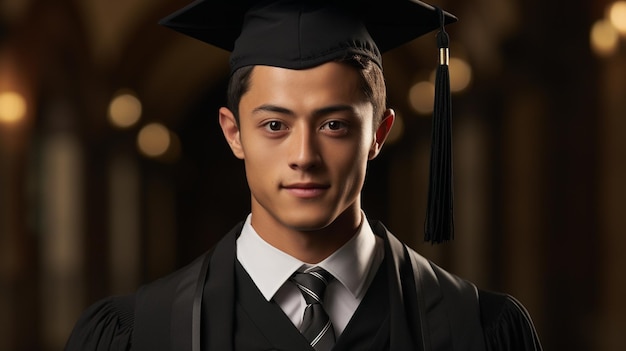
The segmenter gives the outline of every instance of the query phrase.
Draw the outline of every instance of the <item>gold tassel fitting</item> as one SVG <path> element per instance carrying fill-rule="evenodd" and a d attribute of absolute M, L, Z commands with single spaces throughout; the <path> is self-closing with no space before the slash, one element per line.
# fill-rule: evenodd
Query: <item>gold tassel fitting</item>
<path fill-rule="evenodd" d="M 445 47 L 446 48 L 440 48 L 439 51 L 439 64 L 442 65 L 449 66 L 449 48 Z"/>

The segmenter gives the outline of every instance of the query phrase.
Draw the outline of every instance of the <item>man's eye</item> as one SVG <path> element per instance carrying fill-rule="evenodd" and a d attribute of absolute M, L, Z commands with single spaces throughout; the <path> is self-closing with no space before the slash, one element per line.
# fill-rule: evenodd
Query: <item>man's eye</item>
<path fill-rule="evenodd" d="M 266 128 L 267 128 L 272 131 L 279 131 L 283 129 L 284 129 L 284 124 L 278 121 L 271 121 L 266 124 Z"/>
<path fill-rule="evenodd" d="M 344 123 L 340 121 L 330 121 L 325 124 L 324 128 L 326 128 L 330 130 L 339 130 L 346 127 L 345 123 Z"/>

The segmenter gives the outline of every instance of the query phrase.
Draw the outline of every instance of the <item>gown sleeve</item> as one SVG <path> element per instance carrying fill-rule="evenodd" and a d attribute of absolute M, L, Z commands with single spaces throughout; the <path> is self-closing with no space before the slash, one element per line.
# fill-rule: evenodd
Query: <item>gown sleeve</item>
<path fill-rule="evenodd" d="M 65 351 L 126 351 L 131 350 L 134 319 L 134 295 L 125 295 L 106 298 L 95 303 L 85 310 L 77 322 L 66 344 Z"/>
<path fill-rule="evenodd" d="M 480 300 L 481 316 L 485 338 L 486 348 L 489 351 L 542 351 L 539 339 L 529 314 L 522 304 L 513 297 L 509 295 L 490 292 L 480 291 Z"/>

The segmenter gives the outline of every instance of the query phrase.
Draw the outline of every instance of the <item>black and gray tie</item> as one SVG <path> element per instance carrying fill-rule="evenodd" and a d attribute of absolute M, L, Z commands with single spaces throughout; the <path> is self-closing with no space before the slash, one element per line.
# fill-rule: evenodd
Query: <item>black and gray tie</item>
<path fill-rule="evenodd" d="M 316 351 L 324 351 L 331 350 L 335 342 L 335 337 L 333 327 L 329 317 L 323 307 L 324 292 L 329 282 L 333 276 L 322 268 L 317 267 L 305 273 L 297 272 L 290 278 L 300 290 L 307 304 L 304 313 L 302 325 L 300 329 L 302 333 Z"/>

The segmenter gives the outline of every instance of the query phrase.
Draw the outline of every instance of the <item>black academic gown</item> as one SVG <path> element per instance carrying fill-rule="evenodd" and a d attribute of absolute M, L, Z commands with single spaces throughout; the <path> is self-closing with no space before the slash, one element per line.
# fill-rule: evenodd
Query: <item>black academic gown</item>
<path fill-rule="evenodd" d="M 115 350 L 151 351 L 168 350 L 185 351 L 242 350 L 308 350 L 305 341 L 275 303 L 265 301 L 236 259 L 236 239 L 242 228 L 241 222 L 217 244 L 215 248 L 186 267 L 166 277 L 144 286 L 132 295 L 111 297 L 96 303 L 86 310 L 78 321 L 66 346 L 66 351 Z M 474 285 L 446 272 L 401 243 L 379 222 L 371 222 L 374 233 L 384 240 L 385 258 L 373 283 L 346 329 L 337 341 L 336 350 L 382 350 L 405 351 L 466 350 L 470 351 L 489 350 L 542 350 L 529 315 L 521 304 L 511 296 L 478 290 Z M 386 302 L 377 304 L 382 298 Z"/>

